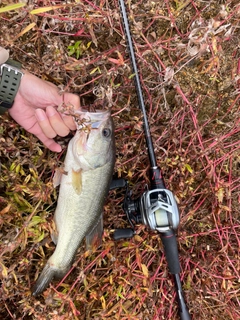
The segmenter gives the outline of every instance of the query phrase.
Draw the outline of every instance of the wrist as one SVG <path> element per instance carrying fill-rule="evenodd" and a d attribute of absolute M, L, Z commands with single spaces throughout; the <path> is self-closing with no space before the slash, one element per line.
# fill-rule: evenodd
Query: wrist
<path fill-rule="evenodd" d="M 1 76 L 0 83 L 0 114 L 2 114 L 11 108 L 14 102 L 15 97 L 18 91 L 20 85 L 21 79 L 24 74 L 22 70 L 21 69 L 21 65 L 19 62 L 12 60 L 9 59 L 4 63 L 0 66 L 0 78 Z"/>

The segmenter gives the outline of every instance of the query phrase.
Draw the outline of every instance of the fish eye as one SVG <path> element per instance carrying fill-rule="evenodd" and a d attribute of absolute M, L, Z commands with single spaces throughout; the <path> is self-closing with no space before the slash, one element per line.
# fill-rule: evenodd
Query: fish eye
<path fill-rule="evenodd" d="M 104 128 L 102 131 L 102 135 L 106 138 L 110 137 L 111 135 L 111 130 L 108 128 Z"/>

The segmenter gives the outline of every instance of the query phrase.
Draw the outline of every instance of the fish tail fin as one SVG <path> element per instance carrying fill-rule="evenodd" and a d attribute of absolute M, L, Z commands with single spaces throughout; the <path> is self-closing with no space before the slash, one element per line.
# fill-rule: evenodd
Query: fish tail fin
<path fill-rule="evenodd" d="M 39 277 L 34 285 L 32 289 L 32 295 L 35 297 L 42 293 L 47 287 L 50 283 L 54 277 L 58 275 L 58 272 L 55 266 L 54 268 L 51 264 L 47 263 Z"/>

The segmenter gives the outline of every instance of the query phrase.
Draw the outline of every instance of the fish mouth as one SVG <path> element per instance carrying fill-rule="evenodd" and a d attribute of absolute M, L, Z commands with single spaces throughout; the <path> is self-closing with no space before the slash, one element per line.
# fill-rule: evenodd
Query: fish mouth
<path fill-rule="evenodd" d="M 88 132 L 92 129 L 98 129 L 102 122 L 106 120 L 110 115 L 110 111 L 108 110 L 97 110 L 94 112 L 89 112 L 83 109 L 81 110 L 79 110 L 75 111 L 75 121 L 77 126 L 77 130 L 83 130 L 87 132 Z"/>
<path fill-rule="evenodd" d="M 89 136 L 90 136 L 90 131 L 99 129 L 102 123 L 106 121 L 110 116 L 110 110 L 96 110 L 96 112 L 89 112 L 83 109 L 75 111 L 75 120 L 77 127 L 76 136 L 77 152 L 78 156 L 81 156 L 85 154 L 85 152 L 89 150 L 88 143 Z"/>

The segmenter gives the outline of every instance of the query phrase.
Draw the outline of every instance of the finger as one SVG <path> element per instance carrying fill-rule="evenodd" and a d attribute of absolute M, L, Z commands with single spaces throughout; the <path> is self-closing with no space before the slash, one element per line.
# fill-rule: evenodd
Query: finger
<path fill-rule="evenodd" d="M 47 138 L 43 133 L 42 137 L 41 134 L 37 136 L 40 141 L 42 141 L 43 144 L 49 149 L 54 152 L 60 152 L 62 151 L 62 147 L 52 139 Z"/>
<path fill-rule="evenodd" d="M 62 118 L 55 108 L 51 106 L 50 106 L 46 108 L 46 114 L 51 125 L 51 126 L 56 133 L 58 135 L 63 137 L 69 134 L 69 129 L 67 125 L 64 122 Z"/>
<path fill-rule="evenodd" d="M 34 134 L 47 148 L 54 152 L 60 152 L 62 151 L 62 147 L 52 139 L 47 137 L 43 132 L 38 122 L 36 122 L 34 126 L 29 129 L 28 131 Z"/>
<path fill-rule="evenodd" d="M 48 117 L 43 109 L 36 109 L 35 111 L 35 115 L 39 125 L 42 131 L 45 136 L 51 139 L 55 137 L 57 135 L 50 122 L 48 118 Z"/>
<path fill-rule="evenodd" d="M 64 101 L 64 104 L 72 106 L 74 110 L 80 110 L 80 97 L 75 94 L 69 93 L 67 92 L 62 95 L 58 95 L 59 105 L 61 105 Z M 62 118 L 67 127 L 71 130 L 76 130 L 76 124 L 72 116 L 67 116 L 67 115 L 63 113 L 61 113 Z M 67 114 L 67 111 L 66 112 Z"/>
<path fill-rule="evenodd" d="M 74 110 L 79 110 L 80 108 L 80 100 L 78 95 L 68 92 L 64 92 L 64 94 L 62 95 L 59 94 L 56 102 L 57 102 L 58 105 L 60 105 L 64 102 L 67 105 L 69 105 L 73 106 Z"/>
<path fill-rule="evenodd" d="M 76 124 L 72 116 L 67 116 L 67 115 L 63 113 L 59 114 L 61 115 L 62 119 L 67 127 L 71 130 L 76 130 Z"/>

